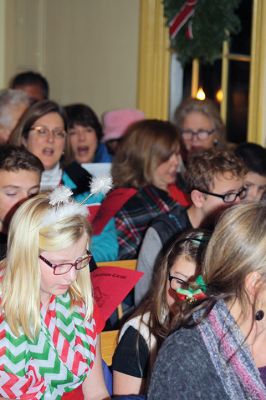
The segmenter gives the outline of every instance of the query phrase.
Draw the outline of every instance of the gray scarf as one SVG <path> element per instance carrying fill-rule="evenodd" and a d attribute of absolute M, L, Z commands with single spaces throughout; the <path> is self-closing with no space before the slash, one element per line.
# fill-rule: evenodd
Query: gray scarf
<path fill-rule="evenodd" d="M 254 362 L 253 358 L 242 334 L 237 324 L 230 313 L 224 301 L 220 300 L 215 305 L 206 319 L 197 326 L 199 330 L 216 371 L 221 380 L 225 390 L 231 400 L 245 400 L 249 399 L 256 400 L 266 400 L 266 388 L 260 377 L 259 371 Z M 201 312 L 196 312 L 193 317 L 197 319 Z"/>

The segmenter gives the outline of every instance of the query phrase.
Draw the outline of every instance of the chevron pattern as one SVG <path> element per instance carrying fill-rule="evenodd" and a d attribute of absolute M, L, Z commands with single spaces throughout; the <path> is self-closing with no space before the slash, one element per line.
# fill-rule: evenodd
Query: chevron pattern
<path fill-rule="evenodd" d="M 81 384 L 92 367 L 95 358 L 97 333 L 94 318 L 90 321 L 84 321 L 85 311 L 83 306 L 70 307 L 70 297 L 67 293 L 57 297 L 53 296 L 47 309 L 41 308 L 41 329 L 37 338 L 33 342 L 22 333 L 19 337 L 15 337 L 3 317 L 0 318 L 0 396 L 12 399 L 39 399 L 60 400 L 64 392 L 70 392 Z"/>

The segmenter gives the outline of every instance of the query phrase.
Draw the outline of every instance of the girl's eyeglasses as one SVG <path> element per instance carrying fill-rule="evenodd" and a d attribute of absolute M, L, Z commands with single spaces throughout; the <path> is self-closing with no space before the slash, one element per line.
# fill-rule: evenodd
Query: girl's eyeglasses
<path fill-rule="evenodd" d="M 73 266 L 76 270 L 80 270 L 88 266 L 92 257 L 92 255 L 87 249 L 87 253 L 83 257 L 79 257 L 74 263 L 72 263 L 52 264 L 52 263 L 41 255 L 38 257 L 50 267 L 54 269 L 53 270 L 54 275 L 60 275 L 68 273 L 71 269 Z"/>
<path fill-rule="evenodd" d="M 172 276 L 169 272 L 168 277 L 170 284 L 171 290 L 172 288 L 175 292 L 176 290 L 176 289 L 180 288 L 180 286 L 184 288 L 188 288 L 189 286 L 188 282 L 183 280 L 184 279 L 179 278 L 175 276 Z"/>

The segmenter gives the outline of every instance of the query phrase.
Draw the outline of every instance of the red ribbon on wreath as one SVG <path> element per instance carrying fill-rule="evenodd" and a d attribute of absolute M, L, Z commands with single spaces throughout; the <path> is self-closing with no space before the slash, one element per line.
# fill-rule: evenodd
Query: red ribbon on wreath
<path fill-rule="evenodd" d="M 197 0 L 187 0 L 181 8 L 180 10 L 171 21 L 170 20 L 169 27 L 170 35 L 171 39 L 174 39 L 177 34 L 180 30 L 193 15 L 194 13 Z M 186 33 L 189 38 L 192 39 L 192 31 L 191 26 L 190 26 Z"/>

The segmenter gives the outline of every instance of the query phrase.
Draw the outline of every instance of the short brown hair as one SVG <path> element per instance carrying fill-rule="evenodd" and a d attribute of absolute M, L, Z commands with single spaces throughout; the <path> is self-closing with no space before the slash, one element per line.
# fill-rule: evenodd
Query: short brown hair
<path fill-rule="evenodd" d="M 214 177 L 218 175 L 222 175 L 229 171 L 234 177 L 245 177 L 246 169 L 242 161 L 230 150 L 211 149 L 203 152 L 196 153 L 189 158 L 186 176 L 186 182 L 189 193 L 194 189 L 205 190 L 211 190 L 214 184 Z"/>
<path fill-rule="evenodd" d="M 23 147 L 6 144 L 0 146 L 0 170 L 16 172 L 20 170 L 33 171 L 37 172 L 41 175 L 44 170 L 43 164 L 38 158 Z"/>
<path fill-rule="evenodd" d="M 168 160 L 171 155 L 179 148 L 179 141 L 176 127 L 170 122 L 152 119 L 147 119 L 133 124 L 128 128 L 120 143 L 112 165 L 112 174 L 114 186 L 119 187 L 132 187 L 139 188 L 153 183 L 153 172 L 160 164 Z"/>

